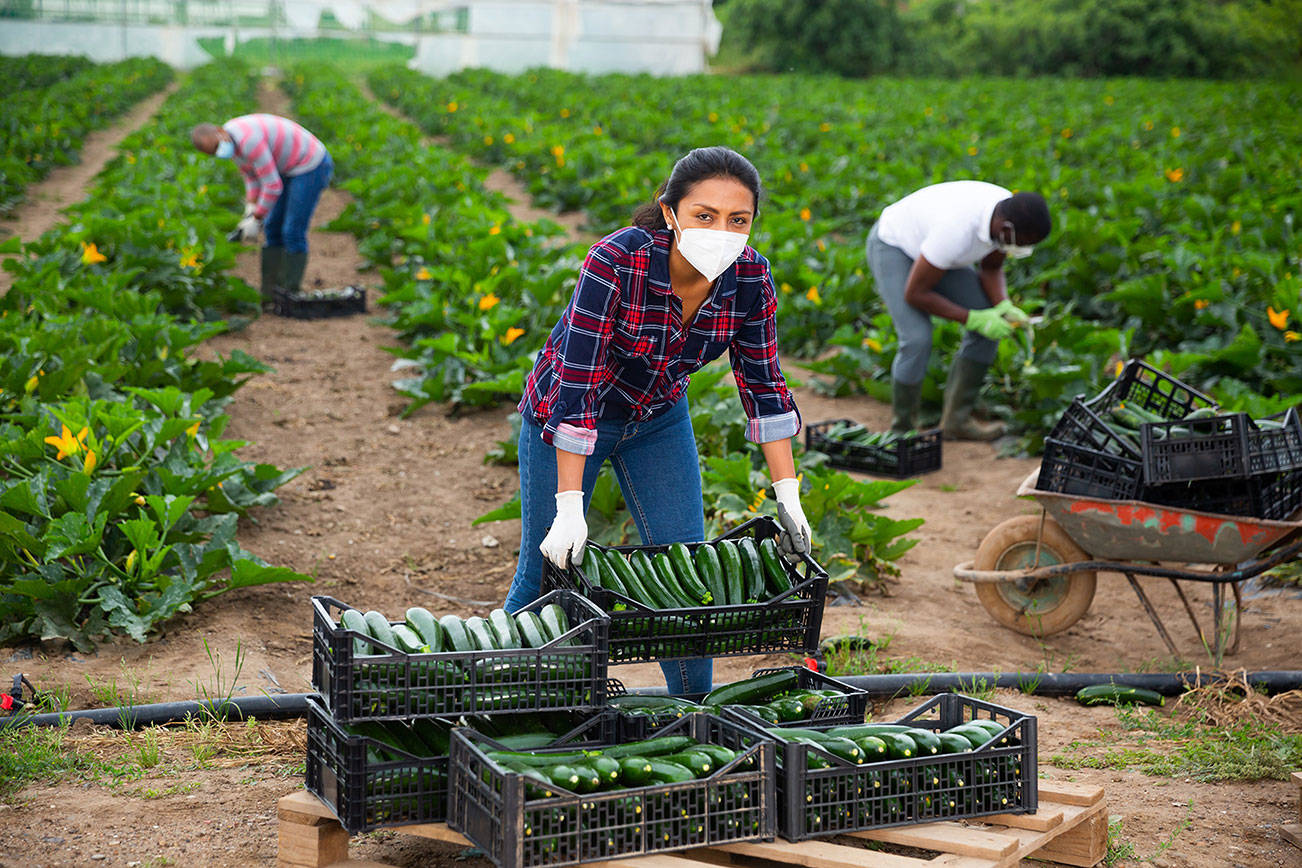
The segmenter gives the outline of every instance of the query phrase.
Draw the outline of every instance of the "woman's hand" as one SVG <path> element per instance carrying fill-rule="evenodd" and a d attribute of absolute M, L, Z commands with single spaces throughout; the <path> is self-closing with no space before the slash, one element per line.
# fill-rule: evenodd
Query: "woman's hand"
<path fill-rule="evenodd" d="M 778 518 L 782 531 L 779 537 L 780 548 L 787 554 L 808 554 L 812 548 L 812 530 L 801 505 L 799 495 L 800 484 L 797 478 L 790 477 L 774 481 L 773 486 L 777 503 Z"/>
<path fill-rule="evenodd" d="M 557 508 L 556 516 L 544 540 L 540 545 L 540 550 L 547 559 L 561 570 L 566 570 L 572 564 L 581 564 L 588 531 L 584 515 L 582 490 L 561 491 L 556 494 Z"/>

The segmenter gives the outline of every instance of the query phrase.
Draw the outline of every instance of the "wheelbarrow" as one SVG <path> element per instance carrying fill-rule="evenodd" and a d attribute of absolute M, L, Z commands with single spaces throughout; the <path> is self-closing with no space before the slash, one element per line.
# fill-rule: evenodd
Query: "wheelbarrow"
<path fill-rule="evenodd" d="M 956 578 L 975 584 L 978 599 L 995 621 L 1020 633 L 1041 637 L 1064 631 L 1082 617 L 1093 602 L 1097 572 L 1116 572 L 1124 575 L 1174 658 L 1179 656 L 1175 643 L 1137 577 L 1164 578 L 1171 582 L 1202 643 L 1217 665 L 1238 647 L 1238 617 L 1242 601 L 1239 583 L 1302 555 L 1302 521 L 1277 521 L 1200 512 L 1136 501 L 1109 500 L 1036 490 L 1038 468 L 1020 484 L 1018 497 L 1034 497 L 1042 508 L 1040 515 L 1023 515 L 1005 521 L 987 533 L 973 560 L 954 567 Z M 1205 635 L 1181 581 L 1211 583 L 1213 595 L 1212 638 Z M 1228 607 L 1227 584 L 1234 598 Z"/>

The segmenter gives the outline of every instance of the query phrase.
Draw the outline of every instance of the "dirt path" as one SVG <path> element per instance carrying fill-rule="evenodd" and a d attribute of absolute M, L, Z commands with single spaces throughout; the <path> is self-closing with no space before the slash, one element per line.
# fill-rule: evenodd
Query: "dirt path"
<path fill-rule="evenodd" d="M 356 606 L 397 614 L 412 605 L 481 616 L 494 606 L 446 602 L 423 591 L 483 602 L 503 599 L 516 561 L 517 521 L 472 528 L 471 519 L 505 501 L 519 483 L 514 469 L 482 465 L 485 448 L 509 434 L 508 407 L 453 418 L 434 406 L 403 420 L 398 415 L 404 403 L 390 385 L 392 331 L 365 316 L 310 322 L 266 316 L 244 330 L 209 342 L 213 353 L 241 348 L 277 368 L 244 387 L 230 406 L 229 436 L 250 441 L 240 454 L 247 459 L 310 468 L 281 492 L 283 503 L 241 527 L 240 542 L 269 560 L 315 575 L 316 584 L 256 588 L 216 599 L 166 627 L 161 637 L 143 646 L 119 640 L 83 656 L 53 646 L 0 650 L 4 673 L 24 671 L 40 686 L 69 685 L 75 708 L 90 705 L 109 683 L 127 692 L 138 681 L 137 701 L 193 698 L 198 690 L 233 685 L 235 695 L 310 690 L 311 594 L 329 594 Z M 823 635 L 852 632 L 892 640 L 888 654 L 963 669 L 1111 671 L 1164 664 L 1166 652 L 1122 579 L 1102 576 L 1094 606 L 1074 628 L 1041 643 L 1000 628 L 982 610 L 972 590 L 953 581 L 951 566 L 971 557 L 984 534 L 1003 519 L 1031 509 L 1012 494 L 1035 461 L 1000 459 L 987 444 L 945 444 L 945 468 L 889 500 L 889 515 L 928 518 L 889 598 L 869 598 L 862 607 L 828 607 Z M 182 770 L 160 777 L 151 793 L 136 785 L 112 789 L 75 782 L 27 788 L 18 806 L 0 809 L 0 864 L 272 865 L 275 857 L 275 799 L 301 785 L 301 769 L 256 764 L 230 771 L 194 770 L 179 758 Z M 1152 856 L 1171 835 L 1174 843 L 1154 864 L 1200 868 L 1280 866 L 1295 855 L 1273 830 L 1289 818 L 1295 796 L 1285 783 L 1208 784 L 1107 769 L 1069 773 L 1052 768 L 1047 758 L 1102 728 L 1117 730 L 1115 712 L 1003 691 L 993 700 L 1038 715 L 1044 775 L 1102 784 L 1138 857 Z M 1294 668 L 1302 616 L 1295 598 L 1263 596 L 1248 600 L 1242 651 L 1228 662 L 1251 669 Z M 308 284 L 379 283 L 374 274 L 358 274 L 355 239 L 320 229 L 348 203 L 345 193 L 327 190 L 313 222 Z M 358 839 L 354 855 L 399 865 L 486 868 L 483 861 L 458 862 L 458 849 L 384 832 Z M 806 422 L 846 415 L 877 426 L 887 423 L 888 408 L 867 398 L 826 400 L 806 387 L 796 392 Z M 1189 660 L 1204 660 L 1172 594 L 1154 586 L 1154 598 Z M 783 658 L 719 660 L 715 679 L 730 680 Z M 615 667 L 611 673 L 631 685 L 662 684 L 658 666 Z M 257 252 L 249 249 L 239 259 L 237 274 L 257 282 Z M 262 109 L 287 112 L 284 95 L 267 89 Z M 896 715 L 914 703 L 900 702 L 875 711 L 881 720 Z M 1195 600 L 1205 618 L 1208 595 L 1199 591 Z"/>
<path fill-rule="evenodd" d="M 5 219 L 0 221 L 0 239 L 16 233 L 25 241 L 33 240 L 55 226 L 61 218 L 63 209 L 85 197 L 87 188 L 116 152 L 117 147 L 123 139 L 142 126 L 157 113 L 162 104 L 179 85 L 175 81 L 163 90 L 143 100 L 111 126 L 91 133 L 85 138 L 78 164 L 54 169 L 45 179 L 28 188 L 25 200 Z M 12 285 L 12 274 L 0 269 L 0 295 Z"/>

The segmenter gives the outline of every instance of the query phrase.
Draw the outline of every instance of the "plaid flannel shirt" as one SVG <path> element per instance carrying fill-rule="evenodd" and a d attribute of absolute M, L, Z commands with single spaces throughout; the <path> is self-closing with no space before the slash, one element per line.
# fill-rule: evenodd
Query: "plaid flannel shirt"
<path fill-rule="evenodd" d="M 685 393 L 690 375 L 728 350 L 744 411 L 749 419 L 745 437 L 758 444 L 795 436 L 801 419 L 778 362 L 776 316 L 777 299 L 767 260 L 749 247 L 717 280 L 687 330 L 682 329 L 682 301 L 671 289 L 668 259 L 672 232 L 628 227 L 605 237 L 590 248 L 570 303 L 549 336 L 526 383 L 519 411 L 544 429 L 543 441 L 574 454 L 592 454 L 596 443 L 596 423 L 603 419 L 648 419 L 674 405 Z"/>

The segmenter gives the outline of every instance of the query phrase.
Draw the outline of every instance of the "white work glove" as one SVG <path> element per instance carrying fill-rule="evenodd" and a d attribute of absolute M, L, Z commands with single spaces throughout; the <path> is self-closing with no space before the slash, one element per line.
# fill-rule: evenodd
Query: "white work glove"
<path fill-rule="evenodd" d="M 782 530 L 778 540 L 781 548 L 785 554 L 807 554 L 811 551 L 812 539 L 811 527 L 802 509 L 799 496 L 800 482 L 795 477 L 774 481 L 773 486 L 777 503 L 778 519 Z"/>
<path fill-rule="evenodd" d="M 229 241 L 246 242 L 253 242 L 257 240 L 261 231 L 261 220 L 251 214 L 240 220 L 234 231 L 227 236 Z"/>
<path fill-rule="evenodd" d="M 257 205 L 253 202 L 246 202 L 242 216 L 243 219 L 253 216 Z"/>
<path fill-rule="evenodd" d="M 1030 317 L 1021 309 L 1013 304 L 1010 299 L 1006 298 L 994 306 L 993 310 L 1008 321 L 1015 323 L 1025 323 L 1029 321 Z"/>
<path fill-rule="evenodd" d="M 556 516 L 540 548 L 544 556 L 557 567 L 565 571 L 571 564 L 581 564 L 588 533 L 583 507 L 583 493 L 580 489 L 556 493 L 557 509 Z"/>

